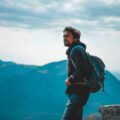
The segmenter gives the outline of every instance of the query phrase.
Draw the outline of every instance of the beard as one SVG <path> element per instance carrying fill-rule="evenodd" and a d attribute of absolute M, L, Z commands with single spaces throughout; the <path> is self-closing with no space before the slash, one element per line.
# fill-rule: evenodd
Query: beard
<path fill-rule="evenodd" d="M 69 42 L 66 40 L 64 40 L 64 46 L 69 46 Z"/>

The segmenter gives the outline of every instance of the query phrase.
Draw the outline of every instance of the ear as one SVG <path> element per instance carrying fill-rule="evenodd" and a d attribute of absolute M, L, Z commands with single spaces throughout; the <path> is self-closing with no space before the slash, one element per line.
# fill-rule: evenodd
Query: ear
<path fill-rule="evenodd" d="M 75 41 L 77 41 L 76 37 L 74 40 Z"/>

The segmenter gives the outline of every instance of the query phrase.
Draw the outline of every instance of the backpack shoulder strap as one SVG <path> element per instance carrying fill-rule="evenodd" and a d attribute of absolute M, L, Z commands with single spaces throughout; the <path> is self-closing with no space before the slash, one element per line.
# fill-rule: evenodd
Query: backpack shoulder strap
<path fill-rule="evenodd" d="M 76 68 L 76 66 L 73 60 L 70 56 L 73 51 L 78 48 L 81 49 L 85 49 L 81 46 L 79 45 L 75 45 L 77 46 L 74 46 L 70 52 L 69 58 L 70 58 L 72 63 L 75 68 Z"/>
<path fill-rule="evenodd" d="M 78 45 L 74 46 L 70 52 L 70 55 L 75 49 L 79 48 L 77 49 L 84 49 L 85 50 L 81 45 Z"/>

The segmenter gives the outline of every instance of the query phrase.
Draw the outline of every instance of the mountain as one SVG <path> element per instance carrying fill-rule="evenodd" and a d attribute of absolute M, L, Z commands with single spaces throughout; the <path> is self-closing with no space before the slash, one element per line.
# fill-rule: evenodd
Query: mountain
<path fill-rule="evenodd" d="M 120 80 L 120 72 L 113 72 L 115 71 L 111 72 L 116 76 L 116 78 Z"/>
<path fill-rule="evenodd" d="M 67 101 L 67 97 L 65 93 L 66 86 L 65 85 L 65 80 L 67 76 L 66 72 L 67 70 L 67 62 L 66 60 L 55 62 L 49 63 L 43 66 L 37 66 L 31 65 L 19 64 L 12 62 L 7 62 L 0 60 L 0 119 L 3 120 L 56 120 L 60 120 L 64 110 Z M 85 107 L 84 112 L 84 117 L 85 117 L 91 114 L 95 114 L 98 113 L 98 109 L 100 105 L 113 104 L 120 104 L 120 96 L 119 92 L 120 86 L 120 82 L 111 72 L 106 70 L 106 72 L 105 89 L 106 93 L 99 91 L 98 93 L 94 94 L 92 93 Z"/>

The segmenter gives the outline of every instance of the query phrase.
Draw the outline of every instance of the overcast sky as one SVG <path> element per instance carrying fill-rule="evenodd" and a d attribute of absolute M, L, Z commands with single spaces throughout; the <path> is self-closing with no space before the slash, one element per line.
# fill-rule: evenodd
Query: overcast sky
<path fill-rule="evenodd" d="M 63 42 L 63 30 L 65 26 L 71 26 L 76 28 L 80 30 L 82 34 L 81 39 L 87 46 L 87 51 L 92 54 L 100 57 L 104 60 L 107 69 L 115 71 L 120 71 L 120 63 L 119 65 L 120 57 L 120 0 L 58 0 L 0 0 L 0 59 L 9 61 L 13 61 L 19 63 L 38 65 L 43 65 L 50 62 L 62 60 L 68 58 L 65 54 L 67 47 L 64 47 Z"/>

